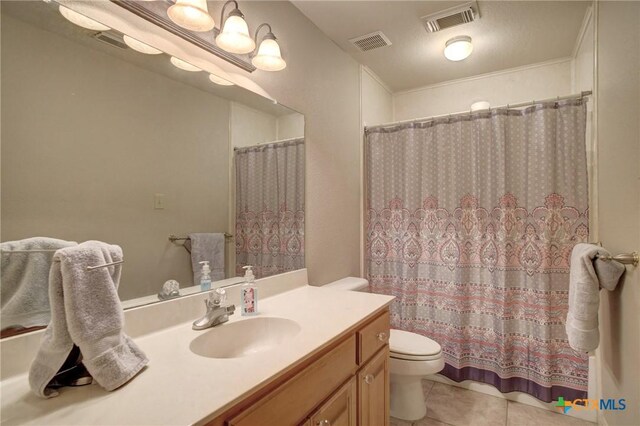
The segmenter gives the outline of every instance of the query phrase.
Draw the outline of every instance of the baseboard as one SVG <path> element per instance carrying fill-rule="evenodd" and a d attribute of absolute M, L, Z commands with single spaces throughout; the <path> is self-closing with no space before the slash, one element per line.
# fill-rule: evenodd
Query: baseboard
<path fill-rule="evenodd" d="M 511 392 L 506 394 L 502 393 L 492 386 L 487 384 L 468 380 L 461 382 L 456 382 L 440 375 L 433 375 L 428 378 L 432 381 L 454 386 L 469 390 L 512 401 L 517 402 L 550 411 L 557 412 L 554 403 L 546 403 L 539 400 L 530 395 L 520 392 Z M 575 410 L 571 410 L 565 415 L 587 421 L 600 423 L 596 411 L 586 410 L 579 411 Z"/>

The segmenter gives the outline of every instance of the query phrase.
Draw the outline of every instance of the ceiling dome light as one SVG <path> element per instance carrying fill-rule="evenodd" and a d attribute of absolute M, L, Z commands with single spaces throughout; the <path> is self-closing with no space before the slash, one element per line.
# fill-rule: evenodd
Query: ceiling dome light
<path fill-rule="evenodd" d="M 216 84 L 226 86 L 231 86 L 235 84 L 214 74 L 210 74 L 209 76 L 209 80 Z"/>
<path fill-rule="evenodd" d="M 444 55 L 448 60 L 455 61 L 460 61 L 468 57 L 472 52 L 473 48 L 472 41 L 471 37 L 467 36 L 459 36 L 451 39 L 446 42 L 446 46 L 444 50 Z"/>
<path fill-rule="evenodd" d="M 157 49 L 135 39 L 127 35 L 123 35 L 123 41 L 132 49 L 137 51 L 141 53 L 154 55 L 164 53 Z"/>
<path fill-rule="evenodd" d="M 255 48 L 255 41 L 250 37 L 248 27 L 243 15 L 237 7 L 236 3 L 236 8 L 230 12 L 229 16 L 223 22 L 222 29 L 216 38 L 216 43 L 219 47 L 228 52 L 238 54 L 244 54 L 252 52 Z M 235 3 L 233 0 L 226 3 Z"/>
<path fill-rule="evenodd" d="M 169 7 L 167 11 L 168 16 L 173 22 L 182 27 L 197 32 L 205 32 L 214 28 L 215 24 L 214 20 L 208 12 L 207 1 L 205 0 L 176 0 L 175 4 Z"/>
<path fill-rule="evenodd" d="M 487 101 L 478 101 L 471 104 L 471 111 L 487 110 L 490 109 L 490 103 Z"/>
<path fill-rule="evenodd" d="M 278 71 L 284 69 L 286 66 L 286 62 L 282 59 L 280 48 L 273 33 L 269 24 L 263 23 L 257 28 L 255 36 L 257 42 L 258 33 L 263 26 L 268 27 L 268 33 L 263 38 L 258 48 L 257 53 L 252 56 L 252 64 L 258 69 L 266 71 Z"/>
<path fill-rule="evenodd" d="M 71 22 L 79 26 L 90 30 L 101 31 L 107 31 L 111 29 L 111 28 L 96 21 L 83 15 L 76 12 L 64 6 L 60 5 L 59 7 L 59 11 L 62 15 L 64 17 Z"/>
<path fill-rule="evenodd" d="M 201 69 L 182 60 L 178 58 L 172 56 L 170 59 L 171 63 L 178 68 L 183 70 L 186 71 L 193 72 L 197 72 L 201 71 Z"/>

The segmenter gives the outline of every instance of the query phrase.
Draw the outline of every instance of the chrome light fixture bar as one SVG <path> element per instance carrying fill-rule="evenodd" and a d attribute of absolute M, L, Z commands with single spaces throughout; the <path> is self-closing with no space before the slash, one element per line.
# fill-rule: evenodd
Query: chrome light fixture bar
<path fill-rule="evenodd" d="M 278 71 L 286 67 L 279 44 L 269 24 L 261 24 L 252 38 L 246 21 L 243 14 L 240 10 L 237 0 L 228 0 L 223 4 L 220 19 L 220 28 L 215 27 L 213 19 L 209 13 L 206 0 L 171 0 L 159 1 L 109 0 L 114 3 L 209 52 L 249 72 L 259 69 L 267 71 Z M 269 31 L 259 40 L 259 33 L 264 26 Z M 213 30 L 213 37 L 205 32 Z M 227 13 L 229 5 L 235 6 Z"/>

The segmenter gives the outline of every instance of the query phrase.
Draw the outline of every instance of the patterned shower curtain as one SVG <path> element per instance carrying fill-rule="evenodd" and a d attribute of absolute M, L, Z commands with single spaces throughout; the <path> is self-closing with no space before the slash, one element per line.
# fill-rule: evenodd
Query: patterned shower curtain
<path fill-rule="evenodd" d="M 305 167 L 304 138 L 289 141 L 235 149 L 236 191 L 236 275 L 244 275 L 243 266 L 253 265 L 254 274 L 258 278 L 298 269 L 304 268 L 304 237 Z"/>
<path fill-rule="evenodd" d="M 367 230 L 366 259 L 372 291 L 397 296 L 392 308 L 392 326 L 428 336 L 442 345 L 446 366 L 442 374 L 456 381 L 473 380 L 491 384 L 503 392 L 522 391 L 544 400 L 586 398 L 588 375 L 588 357 L 569 348 L 564 326 L 568 306 L 569 260 L 574 244 L 588 240 L 588 196 L 585 136 L 586 100 L 573 100 L 538 104 L 522 110 L 502 109 L 385 127 L 366 128 Z"/>

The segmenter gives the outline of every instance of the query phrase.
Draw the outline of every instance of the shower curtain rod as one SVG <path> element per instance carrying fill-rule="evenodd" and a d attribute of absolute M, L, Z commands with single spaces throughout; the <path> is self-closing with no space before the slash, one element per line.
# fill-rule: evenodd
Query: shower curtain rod
<path fill-rule="evenodd" d="M 276 144 L 277 143 L 291 142 L 302 139 L 304 139 L 304 137 L 302 135 L 301 137 L 297 137 L 285 139 L 278 140 L 272 141 L 259 142 L 258 145 Z"/>
<path fill-rule="evenodd" d="M 587 97 L 592 95 L 592 91 L 583 91 L 579 94 L 575 94 L 566 96 L 561 96 L 540 100 L 535 100 L 513 104 L 508 104 L 496 107 L 474 111 L 463 111 L 454 113 L 437 115 L 429 117 L 419 118 L 386 123 L 378 125 L 370 126 L 365 126 L 365 132 L 372 129 L 386 128 L 408 123 L 412 123 L 427 122 L 438 118 L 449 117 L 453 117 L 478 112 L 507 108 L 507 109 L 514 108 L 518 108 L 535 105 L 537 103 L 541 103 L 581 98 Z"/>

